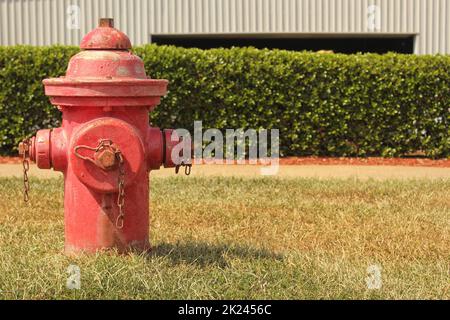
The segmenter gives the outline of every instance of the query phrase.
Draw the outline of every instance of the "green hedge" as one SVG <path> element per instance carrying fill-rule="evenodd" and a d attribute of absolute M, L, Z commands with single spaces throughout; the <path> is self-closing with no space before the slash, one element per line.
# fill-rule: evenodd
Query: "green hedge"
<path fill-rule="evenodd" d="M 147 71 L 153 78 L 165 78 L 170 80 L 170 92 L 152 115 L 152 123 L 162 127 L 181 127 L 191 129 L 195 120 L 202 120 L 204 128 L 280 128 L 281 155 L 376 156 L 400 156 L 419 151 L 431 157 L 450 157 L 450 56 L 422 56 L 391 54 L 383 55 L 370 54 L 358 55 L 324 54 L 243 48 L 204 50 L 147 45 L 133 49 L 144 60 Z M 42 78 L 63 75 L 70 56 L 77 52 L 78 48 L 64 46 L 40 47 L 19 46 L 0 48 L 0 153 L 12 153 L 19 140 L 38 129 L 59 125 L 60 114 L 48 101 L 43 93 Z"/>

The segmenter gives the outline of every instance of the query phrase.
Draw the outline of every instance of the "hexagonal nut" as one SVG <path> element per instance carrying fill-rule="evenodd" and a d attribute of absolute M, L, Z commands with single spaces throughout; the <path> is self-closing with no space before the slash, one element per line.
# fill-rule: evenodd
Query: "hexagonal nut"
<path fill-rule="evenodd" d="M 109 149 L 105 149 L 98 151 L 98 152 L 95 156 L 95 158 L 97 162 L 100 166 L 106 170 L 109 170 L 115 168 L 117 164 L 117 161 L 116 156 L 113 150 Z"/>

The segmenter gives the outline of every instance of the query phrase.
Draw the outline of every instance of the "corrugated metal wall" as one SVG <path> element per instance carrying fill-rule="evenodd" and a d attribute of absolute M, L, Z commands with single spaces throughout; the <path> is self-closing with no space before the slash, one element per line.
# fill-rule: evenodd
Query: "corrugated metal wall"
<path fill-rule="evenodd" d="M 415 45 L 415 52 L 420 54 L 429 53 L 450 53 L 450 0 L 444 0 L 97 0 L 0 0 L 0 45 L 21 44 L 44 45 L 57 43 L 78 45 L 83 35 L 95 26 L 99 17 L 113 17 L 117 27 L 129 35 L 133 44 L 140 44 L 149 42 L 151 34 L 222 33 L 346 33 L 417 34 Z M 72 4 L 80 7 L 80 29 L 67 29 L 68 9 Z M 379 30 L 369 30 L 367 25 L 372 23 L 368 9 L 370 5 L 378 6 L 380 15 Z"/>

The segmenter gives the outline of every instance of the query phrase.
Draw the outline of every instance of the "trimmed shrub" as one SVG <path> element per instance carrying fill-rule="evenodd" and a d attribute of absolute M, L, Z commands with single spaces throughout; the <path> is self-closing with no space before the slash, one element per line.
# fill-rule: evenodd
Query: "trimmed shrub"
<path fill-rule="evenodd" d="M 43 47 L 21 46 L 12 46 L 0 47 L 0 154 L 13 154 L 17 152 L 16 147 L 23 138 L 32 134 L 39 129 L 59 126 L 61 116 L 59 111 L 49 103 L 49 99 L 45 95 L 42 80 L 48 77 L 53 77 L 64 75 L 70 57 L 79 51 L 78 47 L 59 46 Z"/>
<path fill-rule="evenodd" d="M 434 56 L 358 54 L 354 55 L 326 54 L 245 48 L 203 50 L 150 45 L 133 48 L 134 52 L 143 58 L 148 74 L 155 78 L 165 78 L 170 81 L 169 93 L 151 115 L 152 124 L 164 127 L 192 129 L 194 120 L 203 120 L 203 128 L 263 128 L 280 130 L 280 150 L 282 155 L 304 156 L 309 155 L 334 156 L 401 156 L 420 151 L 431 157 L 446 157 L 450 155 L 450 56 Z M 26 46 L 0 47 L 0 153 L 11 153 L 22 138 L 38 129 L 58 125 L 60 116 L 58 111 L 50 105 L 43 92 L 42 78 L 64 75 L 68 59 L 79 50 L 75 47 L 54 46 L 37 48 Z"/>

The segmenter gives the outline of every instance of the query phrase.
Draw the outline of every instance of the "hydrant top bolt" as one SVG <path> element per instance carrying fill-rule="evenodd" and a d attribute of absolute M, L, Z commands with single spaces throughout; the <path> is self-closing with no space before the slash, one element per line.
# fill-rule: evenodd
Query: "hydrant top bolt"
<path fill-rule="evenodd" d="M 108 27 L 113 28 L 114 26 L 114 20 L 111 18 L 100 18 L 99 23 L 99 27 Z"/>
<path fill-rule="evenodd" d="M 127 35 L 115 28 L 114 27 L 114 22 L 112 18 L 101 18 L 99 21 L 99 27 L 91 31 L 86 35 L 83 38 L 79 47 L 84 50 L 122 50 L 126 51 L 131 49 L 131 43 Z"/>

